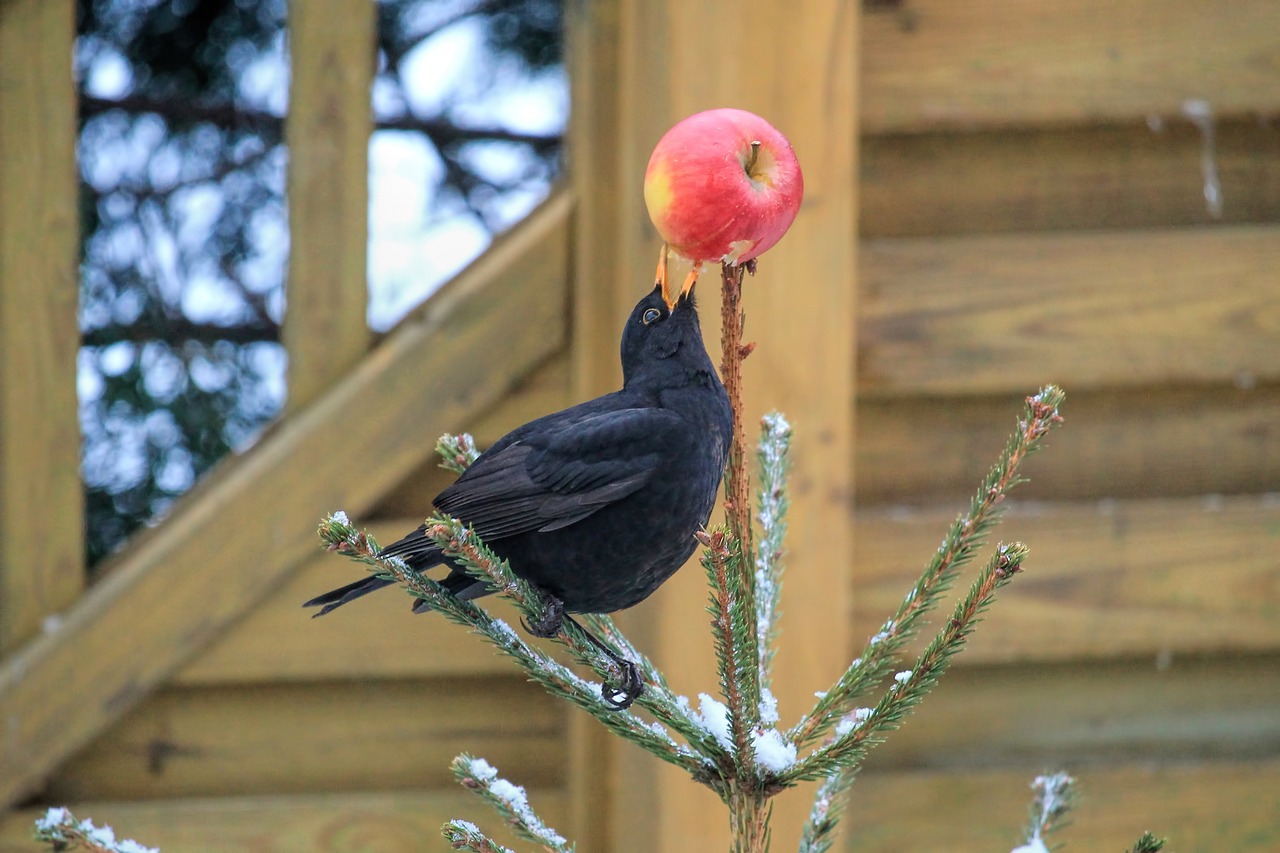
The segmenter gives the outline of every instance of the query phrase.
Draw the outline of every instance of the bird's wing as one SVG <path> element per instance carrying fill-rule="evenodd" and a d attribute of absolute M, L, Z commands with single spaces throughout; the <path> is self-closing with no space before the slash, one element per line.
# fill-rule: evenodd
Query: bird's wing
<path fill-rule="evenodd" d="M 650 480 L 681 425 L 680 417 L 668 411 L 651 408 L 631 408 L 593 413 L 528 433 L 496 452 L 483 455 L 452 485 L 443 491 L 434 502 L 438 509 L 472 524 L 482 538 L 498 538 L 534 531 L 549 531 L 570 525 L 635 492 Z"/>

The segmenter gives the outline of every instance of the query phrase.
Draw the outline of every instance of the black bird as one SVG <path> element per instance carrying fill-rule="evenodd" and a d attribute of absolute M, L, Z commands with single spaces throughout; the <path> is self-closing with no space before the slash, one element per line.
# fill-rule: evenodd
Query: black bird
<path fill-rule="evenodd" d="M 682 565 L 696 549 L 695 533 L 708 522 L 733 436 L 730 402 L 704 347 L 690 279 L 674 298 L 663 280 L 634 307 L 624 328 L 621 345 L 623 389 L 526 423 L 497 441 L 432 502 L 438 510 L 471 525 L 486 544 L 547 597 L 548 616 L 541 624 L 525 627 L 539 636 L 554 636 L 564 613 L 611 613 L 641 603 Z M 399 557 L 419 572 L 442 564 L 452 568 L 442 584 L 461 599 L 477 598 L 493 590 L 449 561 L 426 533 L 425 523 L 380 553 Z M 318 616 L 394 582 L 371 576 L 313 598 L 304 606 L 321 606 Z M 632 665 L 629 673 L 635 693 L 612 703 L 624 708 L 642 689 Z M 414 612 L 431 609 L 419 600 Z"/>

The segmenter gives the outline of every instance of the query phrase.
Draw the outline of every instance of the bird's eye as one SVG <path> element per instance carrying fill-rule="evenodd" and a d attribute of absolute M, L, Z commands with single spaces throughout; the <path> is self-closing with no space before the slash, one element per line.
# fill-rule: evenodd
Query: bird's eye
<path fill-rule="evenodd" d="M 645 325 L 649 325 L 655 322 L 661 318 L 661 312 L 655 308 L 649 308 L 642 314 L 642 321 Z"/>

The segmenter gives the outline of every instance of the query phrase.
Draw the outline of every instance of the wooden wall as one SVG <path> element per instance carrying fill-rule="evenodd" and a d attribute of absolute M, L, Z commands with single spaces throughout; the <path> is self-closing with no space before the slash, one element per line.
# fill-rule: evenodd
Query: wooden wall
<path fill-rule="evenodd" d="M 1026 571 L 993 608 L 951 675 L 858 778 L 848 819 L 847 850 L 995 850 L 1013 847 L 1035 773 L 1061 767 L 1079 775 L 1085 798 L 1065 837 L 1077 849 L 1124 849 L 1145 828 L 1169 835 L 1176 851 L 1269 850 L 1280 840 L 1280 288 L 1280 8 L 1268 0 L 1237 0 L 1229 8 L 1188 0 L 874 3 L 850 21 L 841 2 L 788 5 L 794 23 L 702 20 L 686 3 L 569 4 L 576 63 L 573 182 L 521 231 L 364 360 L 359 380 L 340 383 L 203 495 L 253 509 L 240 521 L 259 544 L 345 505 L 387 536 L 413 524 L 447 479 L 427 457 L 436 432 L 469 427 L 484 444 L 517 424 L 609 384 L 614 330 L 656 249 L 636 200 L 646 150 L 677 114 L 727 98 L 773 116 L 806 155 L 845 159 L 812 165 L 819 204 L 761 267 L 781 297 L 752 295 L 748 330 L 768 344 L 748 362 L 760 396 L 789 407 L 802 466 L 843 465 L 830 481 L 852 483 L 853 494 L 808 488 L 795 511 L 838 520 L 852 558 L 833 566 L 809 551 L 792 563 L 782 644 L 795 681 L 783 719 L 880 625 L 999 450 L 1025 395 L 1050 380 L 1067 388 L 1066 425 L 1038 457 L 999 537 L 1024 539 L 1033 549 Z M 477 641 L 435 619 L 409 620 L 405 597 L 389 593 L 313 622 L 297 603 L 351 576 L 344 561 L 310 551 L 304 534 L 274 545 L 263 569 L 241 565 L 252 549 L 215 555 L 218 526 L 191 510 L 174 538 L 208 543 L 204 564 L 240 590 L 196 621 L 136 617 L 147 645 L 65 665 L 95 710 L 0 668 L 0 712 L 40 699 L 54 721 L 74 721 L 77 741 L 45 752 L 51 767 L 30 805 L 67 802 L 137 838 L 175 850 L 410 849 L 453 814 L 498 826 L 448 782 L 446 759 L 464 748 L 489 757 L 586 850 L 718 850 L 719 806 L 695 785 L 655 773 L 637 751 L 611 750 L 581 718 L 541 696 Z M 627 622 L 687 693 L 708 686 L 701 574 L 684 572 Z M 797 364 L 767 324 L 802 335 L 804 326 L 785 310 L 790 296 L 814 313 L 836 298 L 845 339 L 818 336 L 801 367 L 847 391 L 834 453 L 822 450 L 821 406 L 808 410 L 779 388 Z M 776 54 L 764 67 L 824 80 L 826 100 L 793 98 L 799 87 L 717 59 L 715 36 Z M 129 614 L 164 606 L 168 586 L 119 583 L 90 629 L 125 631 Z M 377 409 L 419 381 L 478 358 L 481 366 L 440 387 L 444 408 Z M 804 790 L 784 795 L 775 850 L 791 848 L 792 816 L 808 807 Z M 0 850 L 22 850 L 29 809 L 0 820 Z M 354 496 L 333 485 L 362 465 L 377 487 Z M 1193 98 L 1212 107 L 1212 141 L 1184 112 Z M 350 456 L 298 474 L 341 435 Z M 413 434 L 356 416 L 373 410 L 424 426 Z M 1205 201 L 1205 165 L 1217 172 L 1220 216 Z M 122 694 L 121 667 L 153 696 Z M 341 372 L 341 354 L 319 352 L 316 369 Z M 339 297 L 314 299 L 317 329 Z M 515 348 L 499 362 L 486 355 L 497 337 Z M 29 660 L 63 660 L 51 644 Z M 445 319 L 475 318 L 448 334 Z M 124 651 L 148 659 L 133 671 Z M 522 333 L 532 316 L 542 338 Z"/>

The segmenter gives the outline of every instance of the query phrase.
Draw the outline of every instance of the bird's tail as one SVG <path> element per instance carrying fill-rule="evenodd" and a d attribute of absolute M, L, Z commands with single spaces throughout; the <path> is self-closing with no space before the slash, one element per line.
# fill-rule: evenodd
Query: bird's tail
<path fill-rule="evenodd" d="M 304 603 L 303 607 L 322 607 L 313 617 L 324 615 L 337 608 L 370 593 L 395 583 L 395 581 L 375 576 L 369 576 L 356 581 L 318 596 Z"/>

